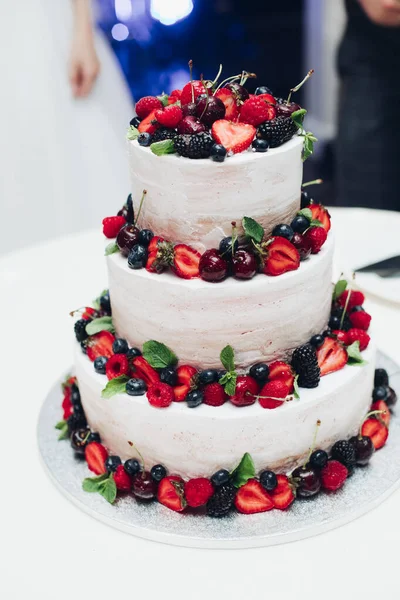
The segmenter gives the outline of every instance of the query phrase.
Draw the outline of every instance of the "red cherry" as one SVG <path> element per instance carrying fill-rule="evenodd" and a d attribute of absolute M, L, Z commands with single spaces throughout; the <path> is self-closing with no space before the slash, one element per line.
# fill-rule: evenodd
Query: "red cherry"
<path fill-rule="evenodd" d="M 200 277 L 204 280 L 211 282 L 217 282 L 221 281 L 226 277 L 228 269 L 228 264 L 219 254 L 218 249 L 209 249 L 201 257 L 199 265 Z"/>
<path fill-rule="evenodd" d="M 178 134 L 184 135 L 188 134 L 189 135 L 200 133 L 205 131 L 205 125 L 198 120 L 195 116 L 185 116 L 180 122 L 177 127 Z"/>
<path fill-rule="evenodd" d="M 183 115 L 183 117 L 190 116 L 196 116 L 197 110 L 197 106 L 195 102 L 190 102 L 187 104 L 182 106 L 181 108 Z"/>
<path fill-rule="evenodd" d="M 133 494 L 138 498 L 142 500 L 151 500 L 156 497 L 157 490 L 157 486 L 151 475 L 148 471 L 139 472 L 133 479 L 132 487 Z"/>
<path fill-rule="evenodd" d="M 229 400 L 236 406 L 247 406 L 255 403 L 259 388 L 258 384 L 255 379 L 250 376 L 238 376 L 236 383 L 236 388 L 234 396 L 229 397 Z"/>
<path fill-rule="evenodd" d="M 249 94 L 248 90 L 236 82 L 230 82 L 232 83 L 227 83 L 224 87 L 232 91 L 237 99 L 243 102 L 249 98 Z"/>
<path fill-rule="evenodd" d="M 128 224 L 122 227 L 117 236 L 116 242 L 121 252 L 124 256 L 128 256 L 129 253 L 133 246 L 139 243 L 139 238 L 140 230 L 132 224 Z"/>
<path fill-rule="evenodd" d="M 308 239 L 304 238 L 302 234 L 296 232 L 293 237 L 291 241 L 298 251 L 300 255 L 300 260 L 302 261 L 309 257 L 311 253 L 311 244 Z"/>
<path fill-rule="evenodd" d="M 296 103 L 292 102 L 288 103 L 285 102 L 281 104 L 276 104 L 277 117 L 278 116 L 282 116 L 286 117 L 291 116 L 292 113 L 296 111 L 301 109 L 301 107 Z"/>
<path fill-rule="evenodd" d="M 196 115 L 205 125 L 210 126 L 216 121 L 225 117 L 225 113 L 226 111 L 224 103 L 218 98 L 214 96 L 208 96 L 204 94 L 204 95 L 199 96 L 196 102 Z"/>
<path fill-rule="evenodd" d="M 252 278 L 256 274 L 257 268 L 257 264 L 255 256 L 251 253 L 243 249 L 237 251 L 234 255 L 232 260 L 234 276 L 239 279 L 248 279 Z"/>

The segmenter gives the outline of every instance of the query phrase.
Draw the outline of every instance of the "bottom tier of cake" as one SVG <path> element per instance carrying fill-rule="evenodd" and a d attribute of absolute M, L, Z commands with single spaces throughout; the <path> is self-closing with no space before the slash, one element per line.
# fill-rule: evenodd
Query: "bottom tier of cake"
<path fill-rule="evenodd" d="M 157 409 L 150 405 L 145 396 L 133 397 L 120 393 L 107 400 L 101 397 L 105 377 L 95 373 L 92 364 L 76 344 L 75 371 L 79 386 L 83 408 L 90 427 L 99 433 L 106 447 L 124 460 L 142 455 L 147 469 L 160 462 L 171 472 L 186 478 L 209 476 L 220 468 L 231 470 L 245 453 L 250 452 L 257 470 L 268 468 L 283 474 L 304 462 L 313 439 L 317 421 L 321 421 L 317 442 L 319 448 L 329 450 L 337 440 L 347 439 L 356 433 L 370 407 L 375 365 L 375 348 L 371 345 L 362 355 L 366 363 L 361 366 L 348 366 L 322 378 L 317 389 L 300 389 L 300 399 L 294 399 L 273 410 L 264 409 L 259 404 L 238 408 L 229 403 L 219 407 L 202 405 L 193 410 L 184 403 L 174 403 L 166 409 Z"/>

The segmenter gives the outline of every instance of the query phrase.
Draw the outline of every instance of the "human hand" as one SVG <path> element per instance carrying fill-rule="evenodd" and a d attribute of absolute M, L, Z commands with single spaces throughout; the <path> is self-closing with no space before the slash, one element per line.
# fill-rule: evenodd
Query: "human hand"
<path fill-rule="evenodd" d="M 77 98 L 87 96 L 91 91 L 100 70 L 100 65 L 92 39 L 81 35 L 76 35 L 73 40 L 71 50 L 69 62 L 69 79 L 73 95 Z"/>
<path fill-rule="evenodd" d="M 372 22 L 382 26 L 391 27 L 400 27 L 400 0 L 358 0 L 364 11 Z"/>

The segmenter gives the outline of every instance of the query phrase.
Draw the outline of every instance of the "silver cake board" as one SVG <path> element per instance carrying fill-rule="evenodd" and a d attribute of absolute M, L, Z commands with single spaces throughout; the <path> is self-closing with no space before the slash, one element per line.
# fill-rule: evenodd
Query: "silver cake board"
<path fill-rule="evenodd" d="M 146 503 L 137 502 L 132 496 L 119 497 L 113 506 L 99 495 L 86 493 L 82 489 L 82 480 L 90 475 L 85 462 L 75 458 L 68 440 L 58 441 L 58 433 L 53 426 L 60 420 L 61 402 L 60 379 L 48 393 L 41 410 L 38 423 L 38 442 L 43 463 L 50 477 L 62 494 L 87 514 L 118 530 L 153 541 L 187 547 L 232 549 L 262 547 L 304 539 L 338 527 L 355 519 L 376 507 L 400 486 L 400 419 L 394 414 L 391 421 L 389 437 L 386 446 L 374 454 L 370 463 L 367 467 L 357 469 L 341 490 L 333 494 L 321 493 L 312 500 L 296 500 L 287 511 L 274 510 L 254 515 L 243 515 L 235 513 L 225 519 L 214 519 L 201 514 L 182 514 L 174 512 L 156 502 Z M 386 368 L 389 374 L 394 374 L 390 379 L 390 384 L 395 390 L 400 391 L 400 368 L 384 354 L 378 353 L 378 366 Z"/>

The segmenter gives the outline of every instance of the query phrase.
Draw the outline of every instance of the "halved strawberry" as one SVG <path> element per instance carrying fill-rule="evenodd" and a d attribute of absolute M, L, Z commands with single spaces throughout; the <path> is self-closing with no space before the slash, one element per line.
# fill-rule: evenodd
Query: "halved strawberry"
<path fill-rule="evenodd" d="M 284 237 L 279 236 L 275 236 L 266 243 L 267 255 L 264 261 L 264 266 L 263 271 L 266 275 L 275 276 L 294 270 L 298 269 L 300 265 L 300 256 L 298 251 L 292 243 Z"/>
<path fill-rule="evenodd" d="M 148 252 L 150 253 L 158 250 L 158 244 L 165 241 L 164 238 L 163 238 L 159 236 L 154 236 L 151 240 L 148 247 Z"/>
<path fill-rule="evenodd" d="M 226 111 L 225 114 L 225 119 L 229 121 L 237 121 L 239 114 L 239 107 L 234 93 L 230 89 L 226 88 L 221 88 L 216 92 L 215 96 L 221 100 L 225 106 Z"/>
<path fill-rule="evenodd" d="M 173 271 L 180 277 L 186 279 L 190 279 L 199 277 L 199 266 L 201 255 L 198 251 L 185 244 L 177 244 L 174 248 Z"/>
<path fill-rule="evenodd" d="M 102 356 L 109 358 L 113 355 L 112 345 L 115 340 L 115 336 L 111 332 L 107 331 L 102 331 L 98 333 L 89 337 L 87 343 L 87 355 L 89 359 L 93 362 L 97 357 Z"/>
<path fill-rule="evenodd" d="M 173 388 L 174 396 L 174 401 L 177 402 L 181 402 L 185 400 L 187 395 L 191 391 L 191 387 L 190 385 L 182 384 L 183 385 L 178 385 Z"/>
<path fill-rule="evenodd" d="M 324 343 L 317 351 L 317 358 L 321 373 L 321 376 L 323 376 L 341 369 L 346 365 L 348 357 L 347 352 L 341 343 L 335 339 L 326 336 Z"/>
<path fill-rule="evenodd" d="M 282 361 L 275 361 L 269 365 L 269 372 L 268 381 L 278 380 L 284 383 L 288 387 L 289 391 L 288 393 L 292 393 L 294 388 L 294 383 L 295 375 L 290 365 Z"/>
<path fill-rule="evenodd" d="M 161 263 L 158 256 L 158 252 L 156 249 L 155 251 L 149 252 L 148 257 L 146 264 L 146 270 L 153 273 L 161 274 L 166 268 L 166 266 Z"/>
<path fill-rule="evenodd" d="M 389 432 L 387 426 L 378 419 L 371 417 L 364 422 L 361 429 L 361 435 L 370 437 L 376 451 L 381 448 L 385 445 L 387 440 Z"/>
<path fill-rule="evenodd" d="M 168 508 L 177 512 L 181 512 L 185 509 L 187 504 L 184 495 L 184 482 L 182 478 L 173 475 L 163 478 L 159 484 L 157 494 L 157 498 L 159 502 Z"/>
<path fill-rule="evenodd" d="M 221 144 L 226 148 L 228 152 L 239 153 L 247 149 L 251 145 L 256 133 L 256 129 L 252 125 L 241 123 L 234 123 L 225 119 L 221 119 L 214 122 L 212 126 L 212 136 L 214 140 Z"/>
<path fill-rule="evenodd" d="M 391 415 L 389 409 L 389 408 L 385 401 L 381 400 L 377 401 L 371 405 L 371 411 L 383 411 L 378 415 L 376 415 L 376 418 L 381 421 L 388 427 L 390 422 Z"/>
<path fill-rule="evenodd" d="M 331 229 L 331 218 L 329 213 L 327 209 L 321 204 L 310 204 L 307 208 L 312 211 L 312 216 L 313 220 L 319 220 L 326 232 L 327 232 Z"/>
<path fill-rule="evenodd" d="M 288 477 L 281 474 L 277 475 L 277 479 L 278 483 L 276 487 L 273 492 L 271 492 L 272 501 L 274 505 L 274 507 L 280 510 L 284 510 L 289 507 L 291 503 L 295 500 L 295 495 L 289 481 Z"/>
<path fill-rule="evenodd" d="M 144 380 L 147 385 L 159 383 L 160 377 L 157 371 L 145 360 L 143 356 L 139 356 L 133 359 L 132 363 L 134 367 L 134 376 Z"/>
<path fill-rule="evenodd" d="M 174 401 L 179 402 L 184 401 L 188 393 L 191 391 L 197 371 L 195 368 L 189 365 L 180 365 L 177 370 L 177 385 L 173 389 L 175 398 Z"/>
<path fill-rule="evenodd" d="M 254 479 L 250 479 L 247 483 L 240 488 L 237 493 L 234 502 L 236 509 L 240 512 L 246 514 L 251 514 L 269 511 L 274 508 L 274 504 L 269 494 L 264 489 L 258 481 Z"/>
<path fill-rule="evenodd" d="M 138 126 L 138 131 L 141 133 L 146 132 L 150 134 L 153 134 L 160 126 L 160 125 L 156 119 L 156 110 L 152 110 L 148 116 L 143 119 Z"/>
<path fill-rule="evenodd" d="M 101 444 L 97 442 L 91 442 L 85 446 L 85 458 L 89 469 L 97 475 L 106 474 L 105 461 L 108 456 L 108 453 L 105 447 Z"/>

